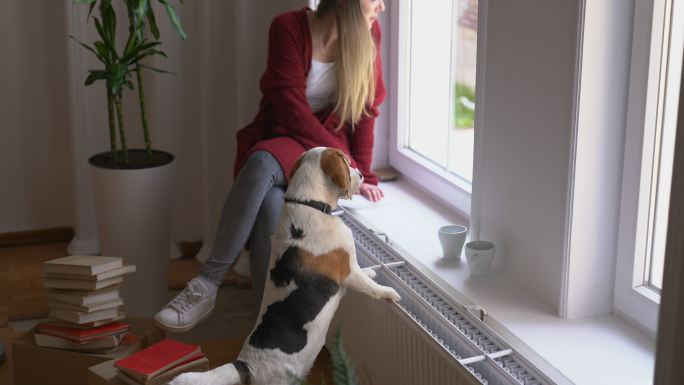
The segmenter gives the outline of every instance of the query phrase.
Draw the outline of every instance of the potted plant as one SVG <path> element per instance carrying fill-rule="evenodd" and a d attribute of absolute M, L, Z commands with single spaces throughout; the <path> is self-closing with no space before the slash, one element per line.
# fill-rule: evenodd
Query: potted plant
<path fill-rule="evenodd" d="M 331 371 L 332 373 L 333 385 L 358 385 L 359 381 L 355 370 L 355 366 L 347 354 L 342 347 L 342 335 L 341 328 L 338 328 L 332 339 L 330 355 L 332 366 Z M 292 376 L 289 381 L 290 385 L 315 385 L 305 379 Z M 321 376 L 320 380 L 316 385 L 326 385 L 325 377 Z"/>
<path fill-rule="evenodd" d="M 104 84 L 107 98 L 110 151 L 93 155 L 89 160 L 92 178 L 96 217 L 101 255 L 122 256 L 126 263 L 136 265 L 138 272 L 126 278 L 122 291 L 126 312 L 130 315 L 150 316 L 162 306 L 166 298 L 168 261 L 175 167 L 174 157 L 170 153 L 152 149 L 148 123 L 142 74 L 143 70 L 164 71 L 144 65 L 144 59 L 157 55 L 167 57 L 160 49 L 159 33 L 151 0 L 120 0 L 119 5 L 127 10 L 128 36 L 124 44 L 117 44 L 117 15 L 112 0 L 72 0 L 76 4 L 89 4 L 88 20 L 93 19 L 99 39 L 90 45 L 78 42 L 94 55 L 104 67 L 90 70 L 84 85 Z M 122 100 L 125 91 L 137 89 L 145 149 L 128 149 Z M 170 20 L 181 37 L 186 38 L 178 16 L 168 0 L 159 0 L 166 10 Z M 153 36 L 151 40 L 146 37 L 146 30 Z M 98 16 L 92 14 L 97 6 Z"/>

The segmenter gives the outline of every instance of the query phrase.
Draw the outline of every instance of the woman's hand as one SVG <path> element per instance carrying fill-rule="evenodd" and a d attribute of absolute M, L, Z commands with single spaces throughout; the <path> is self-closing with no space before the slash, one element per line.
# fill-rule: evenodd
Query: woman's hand
<path fill-rule="evenodd" d="M 384 196 L 383 191 L 377 186 L 365 183 L 361 183 L 359 187 L 358 194 L 362 195 L 367 199 L 373 202 L 377 202 L 381 200 Z"/>

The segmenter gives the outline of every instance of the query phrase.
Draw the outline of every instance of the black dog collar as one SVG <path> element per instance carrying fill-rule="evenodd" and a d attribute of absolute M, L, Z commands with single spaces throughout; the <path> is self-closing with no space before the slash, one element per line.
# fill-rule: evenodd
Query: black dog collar
<path fill-rule="evenodd" d="M 324 213 L 330 215 L 335 216 L 339 216 L 343 214 L 344 210 L 338 207 L 334 209 L 329 205 L 323 202 L 310 200 L 300 200 L 286 197 L 284 202 L 295 203 L 305 205 L 311 207 Z"/>

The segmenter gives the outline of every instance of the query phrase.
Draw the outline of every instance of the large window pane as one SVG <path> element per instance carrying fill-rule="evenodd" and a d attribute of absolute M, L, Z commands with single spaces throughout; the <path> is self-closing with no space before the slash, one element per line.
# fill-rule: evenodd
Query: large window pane
<path fill-rule="evenodd" d="M 453 174 L 470 183 L 472 179 L 473 147 L 473 134 L 475 110 L 475 80 L 477 33 L 477 0 L 439 1 L 410 1 L 408 37 L 409 62 L 408 124 L 404 146 L 442 169 Z"/>

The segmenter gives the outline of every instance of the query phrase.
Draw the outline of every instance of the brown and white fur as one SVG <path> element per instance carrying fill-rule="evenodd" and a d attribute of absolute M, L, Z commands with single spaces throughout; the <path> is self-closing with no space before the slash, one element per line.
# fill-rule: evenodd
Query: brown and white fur
<path fill-rule="evenodd" d="M 377 299 L 401 300 L 399 294 L 392 288 L 380 285 L 371 279 L 376 275 L 372 270 L 361 269 L 356 260 L 354 240 L 351 231 L 339 218 L 301 204 L 285 202 L 272 241 L 268 276 L 257 324 L 244 344 L 237 361 L 204 373 L 185 373 L 175 378 L 169 385 L 235 385 L 239 384 L 268 385 L 289 384 L 293 376 L 304 378 L 310 369 L 323 346 L 330 323 L 347 286 Z M 336 208 L 338 197 L 349 197 L 358 190 L 362 177 L 359 171 L 350 167 L 347 156 L 337 149 L 318 147 L 305 152 L 297 161 L 291 172 L 291 179 L 285 198 L 320 201 Z"/>

